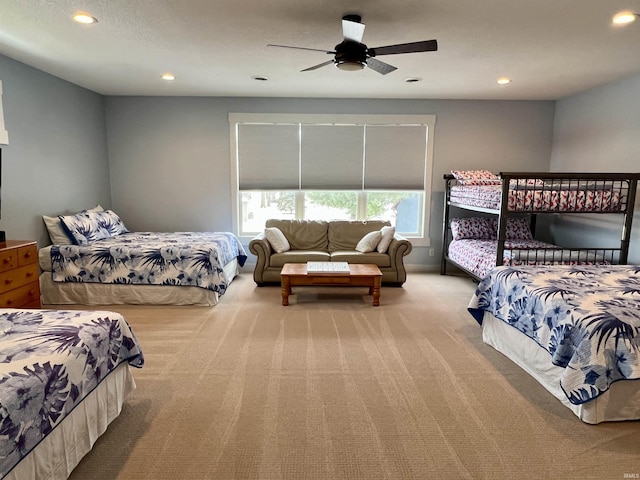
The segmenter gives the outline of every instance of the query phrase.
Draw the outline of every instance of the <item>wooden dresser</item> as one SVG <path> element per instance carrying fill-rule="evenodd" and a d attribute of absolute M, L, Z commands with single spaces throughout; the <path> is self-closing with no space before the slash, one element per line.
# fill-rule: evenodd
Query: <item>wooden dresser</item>
<path fill-rule="evenodd" d="M 37 242 L 33 241 L 9 240 L 0 243 L 0 308 L 41 308 L 40 298 L 38 256 Z"/>

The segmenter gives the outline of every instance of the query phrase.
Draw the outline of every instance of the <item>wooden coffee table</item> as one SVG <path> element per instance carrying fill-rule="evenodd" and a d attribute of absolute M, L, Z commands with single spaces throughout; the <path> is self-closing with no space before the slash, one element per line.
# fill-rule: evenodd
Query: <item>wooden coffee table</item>
<path fill-rule="evenodd" d="M 291 287 L 296 286 L 364 286 L 369 287 L 369 295 L 373 295 L 373 306 L 379 306 L 381 281 L 382 274 L 377 266 L 373 264 L 349 264 L 349 274 L 339 273 L 307 273 L 307 267 L 306 263 L 285 263 L 281 272 L 282 298 L 282 305 L 285 306 L 289 305 L 288 298 L 291 293 Z"/>

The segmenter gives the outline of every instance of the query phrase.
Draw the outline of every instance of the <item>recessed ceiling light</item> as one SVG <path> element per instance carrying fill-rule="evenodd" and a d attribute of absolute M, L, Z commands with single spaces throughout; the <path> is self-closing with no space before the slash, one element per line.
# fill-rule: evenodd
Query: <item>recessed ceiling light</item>
<path fill-rule="evenodd" d="M 173 74 L 169 73 L 166 73 L 162 75 L 161 78 L 167 81 L 171 81 L 175 80 L 175 76 Z"/>
<path fill-rule="evenodd" d="M 631 23 L 635 21 L 638 15 L 632 12 L 628 11 L 624 11 L 618 13 L 614 16 L 612 20 L 614 24 L 619 25 L 623 25 Z"/>
<path fill-rule="evenodd" d="M 500 85 L 506 85 L 510 83 L 511 83 L 512 80 L 506 77 L 502 77 L 497 79 L 497 83 Z"/>
<path fill-rule="evenodd" d="M 422 81 L 422 78 L 418 77 L 408 77 L 410 78 L 406 78 L 405 81 L 407 83 L 414 83 Z"/>
<path fill-rule="evenodd" d="M 73 20 L 79 23 L 86 24 L 91 24 L 99 22 L 96 18 L 87 13 L 83 12 L 78 12 L 72 16 Z"/>
<path fill-rule="evenodd" d="M 260 75 L 250 77 L 254 80 L 259 81 L 267 81 L 270 79 L 266 76 Z"/>

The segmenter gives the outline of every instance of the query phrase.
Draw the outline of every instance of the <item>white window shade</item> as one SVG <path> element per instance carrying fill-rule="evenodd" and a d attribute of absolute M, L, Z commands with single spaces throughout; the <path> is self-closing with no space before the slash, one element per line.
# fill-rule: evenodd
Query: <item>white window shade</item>
<path fill-rule="evenodd" d="M 238 129 L 238 181 L 240 190 L 287 190 L 299 188 L 299 126 L 283 124 L 272 125 L 258 124 L 239 124 Z"/>
<path fill-rule="evenodd" d="M 434 116 L 422 115 L 328 115 L 270 114 L 229 114 L 233 128 L 232 143 L 235 170 L 233 179 L 241 190 L 380 190 L 425 191 L 430 180 Z"/>
<path fill-rule="evenodd" d="M 427 129 L 425 125 L 400 125 L 396 126 L 384 125 L 367 125 L 366 130 L 365 164 L 364 169 L 364 189 L 396 190 L 424 190 L 425 166 L 427 139 Z"/>
<path fill-rule="evenodd" d="M 333 190 L 360 190 L 363 186 L 363 160 L 364 138 L 364 126 L 358 125 L 302 125 L 301 132 L 301 188 L 308 190 L 328 189 Z"/>

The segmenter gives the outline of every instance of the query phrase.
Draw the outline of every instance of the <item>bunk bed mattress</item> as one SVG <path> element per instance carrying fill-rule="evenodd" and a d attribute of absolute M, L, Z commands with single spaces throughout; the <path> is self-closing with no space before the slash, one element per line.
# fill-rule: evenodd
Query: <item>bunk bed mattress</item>
<path fill-rule="evenodd" d="M 525 187 L 517 186 L 509 190 L 507 210 L 512 211 L 591 212 L 619 212 L 624 206 L 622 196 L 618 190 L 602 188 L 595 189 L 583 188 L 576 188 L 556 189 L 542 186 L 532 187 Z M 498 184 L 490 185 L 455 185 L 450 188 L 450 201 L 462 205 L 499 211 L 501 202 L 502 186 Z"/>
<path fill-rule="evenodd" d="M 141 367 L 144 362 L 141 348 L 132 330 L 121 315 L 113 312 L 10 309 L 0 309 L 0 429 L 2 433 L 0 445 L 0 478 L 66 478 L 112 420 L 118 415 L 123 401 L 135 386 L 129 372 L 128 366 Z M 64 421 L 68 418 L 80 419 L 88 430 L 79 430 L 77 423 Z M 108 404 L 102 401 L 106 396 Z"/>
<path fill-rule="evenodd" d="M 599 256 L 588 250 L 582 251 L 569 251 L 552 244 L 535 240 L 515 240 L 505 242 L 505 250 L 503 256 L 503 265 L 570 265 L 600 263 L 607 263 Z M 449 245 L 448 254 L 449 259 L 468 271 L 481 278 L 485 277 L 496 265 L 497 248 L 498 240 L 476 239 L 461 239 L 452 241 Z"/>
<path fill-rule="evenodd" d="M 247 258 L 243 247 L 236 236 L 227 232 L 180 232 L 170 233 L 137 232 L 127 233 L 82 245 L 54 245 L 40 252 L 40 266 L 44 272 L 51 272 L 51 281 L 58 283 L 89 283 L 93 284 L 196 287 L 223 295 L 237 270 L 237 265 L 242 266 Z"/>
<path fill-rule="evenodd" d="M 631 385 L 619 388 L 637 400 L 640 382 L 632 381 L 640 378 L 640 267 L 623 265 L 591 265 L 584 266 L 496 267 L 479 285 L 469 304 L 469 311 L 481 325 L 488 314 L 525 335 L 536 348 L 545 352 L 547 367 L 554 371 L 549 378 L 552 383 L 557 379 L 556 391 L 560 389 L 571 405 L 578 406 L 597 400 L 619 382 Z M 639 408 L 631 406 L 623 419 L 638 418 Z M 532 366 L 531 370 L 545 371 L 539 364 Z M 528 355 L 521 351 L 520 361 Z M 493 343 L 503 343 L 494 339 Z"/>

